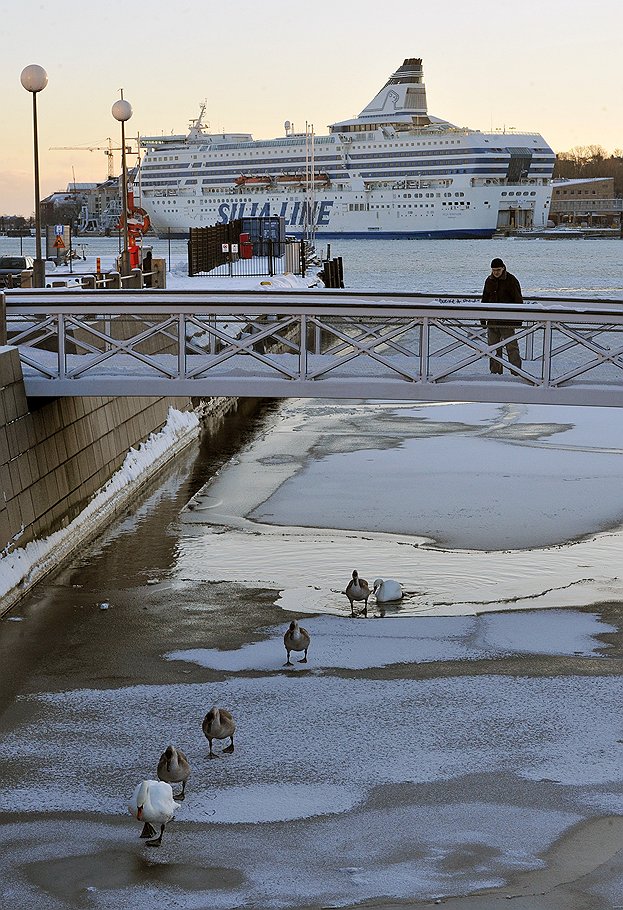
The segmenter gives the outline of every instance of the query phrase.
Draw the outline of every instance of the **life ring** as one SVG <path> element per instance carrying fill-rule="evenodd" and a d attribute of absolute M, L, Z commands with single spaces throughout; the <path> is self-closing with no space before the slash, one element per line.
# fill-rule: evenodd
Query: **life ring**
<path fill-rule="evenodd" d="M 144 234 L 150 229 L 150 218 L 146 211 L 139 207 L 134 207 L 128 214 L 128 233 Z M 120 215 L 117 229 L 122 231 L 124 223 L 123 215 Z"/>

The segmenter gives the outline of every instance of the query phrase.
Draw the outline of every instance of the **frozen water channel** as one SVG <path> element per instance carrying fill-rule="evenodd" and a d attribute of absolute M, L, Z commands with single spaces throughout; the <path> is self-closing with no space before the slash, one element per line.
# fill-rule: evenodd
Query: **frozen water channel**
<path fill-rule="evenodd" d="M 429 906 L 486 910 L 508 896 L 519 910 L 614 910 L 623 891 L 622 657 L 620 582 L 623 430 L 617 412 L 509 406 L 291 402 L 275 406 L 227 457 L 199 470 L 211 446 L 188 459 L 78 562 L 45 585 L 1 623 L 3 705 L 0 754 L 0 905 L 46 910 L 69 908 L 275 908 Z M 125 806 L 138 780 L 154 776 L 158 757 L 170 741 L 187 753 L 193 770 L 184 801 L 158 850 L 146 848 Z M 405 601 L 380 611 L 371 597 L 369 618 L 351 619 L 343 589 L 354 567 L 370 580 L 379 575 L 402 581 Z M 235 753 L 210 761 L 200 722 L 213 704 L 229 708 L 237 720 Z M 312 633 L 309 662 L 284 668 L 283 631 L 294 616 Z"/>
<path fill-rule="evenodd" d="M 620 560 L 623 495 L 618 495 L 622 473 L 623 423 L 612 410 L 515 405 L 390 405 L 380 402 L 343 403 L 299 402 L 282 406 L 272 429 L 236 457 L 190 504 L 184 516 L 187 532 L 180 542 L 178 568 L 183 579 L 235 580 L 279 587 L 283 608 L 303 612 L 343 613 L 348 604 L 341 594 L 353 568 L 370 581 L 377 577 L 397 577 L 407 593 L 400 614 L 463 614 L 492 610 L 591 605 L 621 598 Z M 199 552 L 210 553 L 208 562 L 199 559 Z"/>

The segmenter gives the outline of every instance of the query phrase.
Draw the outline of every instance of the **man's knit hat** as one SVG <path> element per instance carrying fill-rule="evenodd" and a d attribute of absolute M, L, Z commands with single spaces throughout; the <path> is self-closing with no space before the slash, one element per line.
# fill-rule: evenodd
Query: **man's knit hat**
<path fill-rule="evenodd" d="M 494 258 L 491 262 L 491 268 L 505 268 L 505 264 L 501 258 Z"/>

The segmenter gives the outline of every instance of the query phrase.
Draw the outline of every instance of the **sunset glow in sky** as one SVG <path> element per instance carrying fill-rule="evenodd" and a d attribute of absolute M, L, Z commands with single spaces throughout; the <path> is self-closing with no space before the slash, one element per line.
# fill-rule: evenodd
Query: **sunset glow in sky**
<path fill-rule="evenodd" d="M 184 132 L 205 99 L 211 130 L 251 132 L 258 139 L 283 135 L 283 122 L 290 119 L 297 130 L 312 122 L 317 134 L 324 134 L 329 123 L 359 114 L 405 57 L 422 57 L 430 112 L 456 124 L 484 130 L 513 127 L 542 133 L 556 152 L 579 145 L 600 144 L 610 153 L 623 145 L 623 97 L 617 46 L 623 27 L 622 0 L 599 0 L 578 7 L 562 0 L 479 0 L 426 4 L 405 0 L 297 3 L 274 0 L 269 4 L 151 0 L 138 5 L 119 0 L 54 3 L 14 0 L 3 5 L 1 75 L 0 214 L 31 214 L 34 206 L 31 96 L 20 86 L 22 67 L 35 62 L 48 70 L 49 85 L 38 97 L 41 198 L 72 183 L 104 180 L 107 173 L 107 158 L 102 150 L 50 150 L 52 146 L 106 146 L 109 136 L 118 147 L 121 129 L 110 113 L 121 86 L 135 113 L 126 126 L 126 136 Z M 115 170 L 120 170 L 119 152 L 115 152 Z"/>

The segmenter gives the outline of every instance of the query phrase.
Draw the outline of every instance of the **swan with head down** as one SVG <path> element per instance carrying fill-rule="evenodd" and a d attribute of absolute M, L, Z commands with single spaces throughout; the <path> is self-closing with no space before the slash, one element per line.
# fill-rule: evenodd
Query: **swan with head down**
<path fill-rule="evenodd" d="M 403 598 L 403 592 L 400 583 L 393 579 L 384 579 L 378 578 L 374 580 L 373 589 L 377 603 L 386 603 L 398 601 Z"/>
<path fill-rule="evenodd" d="M 137 785 L 128 805 L 128 810 L 133 817 L 144 823 L 140 837 L 154 838 L 146 841 L 146 845 L 152 847 L 160 847 L 165 825 L 173 819 L 176 809 L 180 808 L 180 804 L 174 801 L 171 785 L 162 781 L 144 780 Z M 160 825 L 160 833 L 158 837 L 154 837 L 156 833 L 155 825 Z"/>

